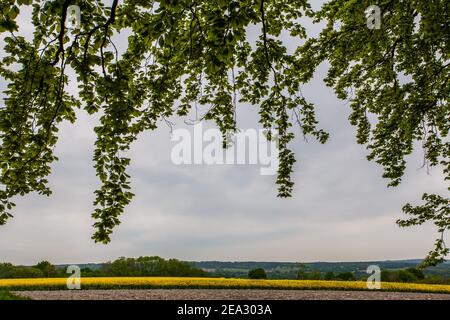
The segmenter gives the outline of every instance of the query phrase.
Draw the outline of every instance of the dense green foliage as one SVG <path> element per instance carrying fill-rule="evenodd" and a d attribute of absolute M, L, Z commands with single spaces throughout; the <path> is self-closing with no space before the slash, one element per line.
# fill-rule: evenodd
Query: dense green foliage
<path fill-rule="evenodd" d="M 217 261 L 201 262 L 196 263 L 197 267 L 203 268 L 208 271 L 208 276 L 235 278 L 246 278 L 249 270 L 257 268 L 264 268 L 267 274 L 268 279 L 288 279 L 311 280 L 315 279 L 326 280 L 359 280 L 366 281 L 369 275 L 366 271 L 370 265 L 376 265 L 381 268 L 383 281 L 400 282 L 406 282 L 401 279 L 414 279 L 409 282 L 422 283 L 450 284 L 450 263 L 445 263 L 435 267 L 429 267 L 420 271 L 416 266 L 421 265 L 421 260 L 405 260 L 403 261 L 383 261 L 361 262 L 325 262 L 303 263 L 302 264 L 289 262 L 221 262 Z M 404 272 L 407 272 L 406 277 Z"/>
<path fill-rule="evenodd" d="M 0 164 L 1 168 L 0 225 L 11 217 L 12 197 L 34 192 L 50 196 L 47 178 L 51 164 L 56 158 L 53 151 L 61 121 L 76 121 L 75 109 L 82 108 L 91 114 L 100 114 L 100 124 L 95 129 L 97 138 L 93 160 L 102 186 L 95 192 L 95 241 L 107 243 L 114 227 L 120 223 L 119 216 L 133 196 L 126 168 L 131 163 L 125 154 L 139 133 L 156 128 L 159 121 L 175 115 L 183 117 L 198 106 L 201 116 L 196 120 L 213 120 L 222 131 L 225 146 L 229 131 L 236 131 L 236 103 L 250 103 L 259 107 L 260 121 L 271 139 L 276 134 L 279 143 L 280 159 L 277 182 L 280 197 L 291 196 L 293 185 L 291 175 L 295 157 L 289 146 L 294 137 L 293 125 L 299 126 L 303 135 L 312 135 L 324 144 L 329 135 L 317 127 L 314 106 L 301 95 L 301 85 L 311 80 L 318 65 L 328 60 L 330 67 L 325 83 L 334 89 L 339 98 L 349 100 L 352 111 L 349 122 L 357 127 L 357 141 L 368 146 L 369 158 L 384 167 L 384 177 L 390 179 L 389 186 L 398 186 L 406 169 L 406 157 L 413 152 L 415 142 L 423 142 L 424 164 L 430 166 L 442 165 L 446 180 L 450 179 L 450 144 L 446 139 L 450 125 L 449 96 L 450 22 L 448 0 L 361 0 L 329 0 L 319 12 L 313 12 L 307 0 L 169 0 L 113 0 L 110 8 L 99 2 L 79 0 L 29 1 L 0 1 L 0 32 L 5 33 L 4 48 L 6 55 L 0 63 L 0 76 L 8 85 L 0 112 Z M 450 209 L 448 196 L 425 194 L 423 206 L 406 205 L 403 211 L 412 217 L 398 222 L 400 226 L 419 225 L 432 220 L 442 234 L 423 266 L 441 262 L 448 252 L 442 236 L 449 225 Z M 16 20 L 22 8 L 29 5 L 33 7 L 32 23 L 35 27 L 32 42 L 15 34 L 18 27 Z M 308 36 L 299 19 L 306 16 L 326 24 L 319 37 L 302 42 Z M 69 30 L 65 20 L 69 4 L 77 4 L 83 13 L 80 29 Z M 366 8 L 374 4 L 381 6 L 381 29 L 367 28 Z M 128 46 L 121 55 L 112 40 L 121 31 L 129 32 Z M 76 97 L 67 93 L 68 69 L 74 70 L 79 91 Z M 291 55 L 279 37 L 282 32 L 289 35 L 298 46 Z M 247 37 L 247 28 L 253 24 L 259 28 L 259 38 L 252 44 Z"/>
<path fill-rule="evenodd" d="M 356 280 L 355 276 L 353 272 L 342 272 L 335 274 L 335 272 L 331 271 L 326 272 L 323 276 L 319 270 L 305 271 L 305 266 L 301 265 L 297 274 L 297 279 L 300 280 L 340 280 L 345 281 Z"/>
<path fill-rule="evenodd" d="M 257 269 L 253 269 L 248 272 L 248 278 L 251 279 L 267 279 L 267 275 L 264 269 L 262 268 L 255 268 Z"/>
<path fill-rule="evenodd" d="M 50 263 L 51 262 L 46 261 L 42 261 L 35 266 L 35 268 L 41 270 L 41 271 L 45 278 L 46 277 L 52 277 L 56 275 L 57 275 L 58 272 L 55 266 Z"/>
<path fill-rule="evenodd" d="M 304 70 L 305 77 L 311 78 L 313 67 L 326 60 L 331 64 L 325 82 L 334 89 L 339 98 L 348 100 L 352 112 L 348 121 L 357 128 L 357 142 L 366 145 L 369 151 L 368 159 L 375 161 L 384 168 L 383 177 L 390 179 L 389 187 L 399 185 L 406 169 L 406 157 L 413 152 L 415 142 L 421 142 L 424 150 L 424 166 L 442 165 L 446 181 L 450 179 L 450 143 L 447 138 L 450 126 L 450 23 L 450 13 L 448 1 L 432 0 L 397 1 L 393 0 L 375 1 L 357 1 L 333 0 L 327 2 L 315 16 L 318 21 L 326 21 L 327 25 L 317 39 L 310 39 L 298 52 L 298 70 Z M 422 266 L 435 265 L 441 262 L 449 252 L 443 240 L 444 231 L 450 227 L 450 201 L 448 196 L 424 194 L 425 205 L 416 207 L 409 204 L 402 209 L 412 218 L 398 221 L 401 227 L 422 224 L 433 220 L 441 234 L 434 251 L 430 253 Z M 373 4 L 378 4 L 382 12 L 380 29 L 367 28 L 366 9 Z M 312 71 L 305 70 L 300 66 L 308 66 Z"/>
<path fill-rule="evenodd" d="M 26 266 L 15 266 L 10 263 L 0 263 L 0 278 L 46 278 L 58 276 L 59 272 L 54 265 L 47 261 L 43 261 L 32 267 Z"/>
<path fill-rule="evenodd" d="M 41 270 L 38 269 L 33 267 L 17 266 L 15 266 L 9 263 L 1 263 L 0 266 L 0 278 L 4 279 L 9 278 L 41 278 L 45 277 Z"/>
<path fill-rule="evenodd" d="M 0 76 L 9 82 L 5 104 L 0 114 L 0 137 L 3 142 L 0 155 L 2 170 L 1 181 L 6 188 L 0 192 L 3 210 L 0 216 L 0 223 L 4 223 L 11 216 L 8 210 L 14 205 L 10 200 L 13 196 L 36 191 L 42 194 L 50 195 L 46 178 L 50 172 L 50 165 L 55 159 L 53 148 L 57 140 L 58 125 L 63 121 L 75 121 L 75 109 L 81 107 L 91 114 L 100 113 L 100 125 L 95 128 L 97 139 L 94 155 L 95 167 L 102 184 L 96 192 L 94 217 L 96 232 L 93 237 L 97 241 L 108 243 L 112 230 L 119 222 L 118 217 L 132 198 L 129 177 L 125 169 L 131 161 L 123 155 L 141 131 L 155 129 L 158 121 L 174 115 L 185 116 L 195 106 L 203 107 L 201 119 L 215 121 L 223 133 L 225 146 L 228 133 L 236 130 L 236 94 L 240 94 L 240 102 L 248 102 L 260 106 L 261 123 L 271 137 L 275 131 L 278 138 L 281 157 L 277 182 L 280 197 L 290 196 L 293 185 L 290 176 L 295 157 L 287 145 L 293 138 L 289 113 L 295 113 L 304 135 L 312 134 L 324 143 L 328 135 L 317 127 L 313 108 L 298 92 L 301 80 L 293 65 L 295 59 L 277 37 L 285 29 L 293 36 L 304 37 L 304 28 L 293 21 L 306 14 L 312 14 L 306 0 L 246 1 L 125 1 L 120 5 L 114 0 L 111 8 L 99 2 L 76 1 L 83 13 L 80 30 L 72 30 L 72 42 L 64 21 L 70 0 L 56 0 L 43 3 L 33 0 L 33 24 L 36 28 L 32 42 L 14 35 L 16 14 L 8 14 L 20 10 L 17 1 L 9 1 L 1 12 L 9 12 L 3 17 L 8 21 L 3 30 L 11 34 L 5 38 L 6 55 L 0 66 Z M 126 29 L 132 34 L 128 37 L 128 47 L 122 55 L 118 53 L 112 39 L 115 34 Z M 78 98 L 67 94 L 68 77 L 65 71 L 70 68 L 76 73 L 79 92 Z M 261 37 L 256 43 L 250 44 L 246 38 L 246 28 L 253 24 L 261 24 Z M 12 71 L 11 65 L 19 66 L 17 71 Z"/>
<path fill-rule="evenodd" d="M 105 263 L 95 270 L 88 267 L 81 267 L 81 277 L 135 277 L 156 276 L 179 277 L 202 277 L 206 276 L 206 272 L 201 269 L 196 267 L 193 263 L 185 262 L 175 259 L 165 259 L 155 256 L 150 257 L 128 258 L 122 257 L 112 262 Z M 32 267 L 22 266 L 15 266 L 9 263 L 4 263 L 0 264 L 0 279 L 15 278 L 35 278 L 68 277 L 65 267 L 57 267 L 46 261 L 44 261 Z"/>
<path fill-rule="evenodd" d="M 425 274 L 424 276 L 423 272 L 418 269 L 414 268 L 407 268 L 409 269 L 401 270 L 383 270 L 381 273 L 381 281 L 388 282 L 410 282 L 412 283 L 419 282 L 425 279 Z"/>
<path fill-rule="evenodd" d="M 387 269 L 381 271 L 381 281 L 386 282 L 413 283 L 446 283 L 447 281 L 435 275 L 430 277 L 426 277 L 422 270 L 412 267 L 405 269 L 391 270 Z M 323 275 L 321 271 L 316 270 L 306 271 L 306 266 L 301 263 L 297 276 L 297 280 L 326 280 L 351 281 L 360 280 L 365 281 L 368 276 L 364 273 L 356 273 L 351 271 L 339 272 L 328 271 Z M 263 269 L 254 269 L 249 272 L 249 279 L 250 277 L 250 272 L 257 270 L 265 270 Z"/>
<path fill-rule="evenodd" d="M 196 267 L 191 263 L 180 261 L 176 259 L 172 259 L 166 260 L 156 256 L 150 257 L 128 258 L 122 257 L 110 263 L 105 264 L 98 272 L 105 276 L 128 276 L 132 277 L 157 276 L 163 276 L 196 277 L 202 277 L 206 275 L 206 272 Z"/>

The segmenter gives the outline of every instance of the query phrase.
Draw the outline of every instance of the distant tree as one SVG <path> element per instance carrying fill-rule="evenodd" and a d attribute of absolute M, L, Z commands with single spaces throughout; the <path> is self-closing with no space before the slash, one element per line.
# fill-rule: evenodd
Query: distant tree
<path fill-rule="evenodd" d="M 297 274 L 297 279 L 300 280 L 306 280 L 308 279 L 308 275 L 305 270 L 306 268 L 304 264 L 300 264 L 298 273 Z"/>
<path fill-rule="evenodd" d="M 56 276 L 58 272 L 57 271 L 56 267 L 49 262 L 47 261 L 41 261 L 34 267 L 38 269 L 43 273 L 44 277 L 52 277 Z"/>
<path fill-rule="evenodd" d="M 308 276 L 309 279 L 312 280 L 322 280 L 322 275 L 320 271 L 312 271 Z"/>
<path fill-rule="evenodd" d="M 195 277 L 201 277 L 206 275 L 206 272 L 196 267 L 191 263 L 186 262 L 175 259 L 166 260 L 157 256 L 130 258 L 121 257 L 110 263 L 104 265 L 101 271 L 104 274 L 115 276 L 172 276 Z"/>
<path fill-rule="evenodd" d="M 336 278 L 336 274 L 335 276 L 334 272 L 329 271 L 328 273 L 327 271 L 324 277 L 324 280 L 332 280 Z"/>
<path fill-rule="evenodd" d="M 120 257 L 111 263 L 108 267 L 112 276 L 138 276 L 135 266 L 135 260 L 132 258 Z"/>
<path fill-rule="evenodd" d="M 439 275 L 427 275 L 425 279 L 420 281 L 428 284 L 445 284 L 449 285 L 450 283 L 450 279 Z M 425 280 L 427 281 L 424 281 Z"/>
<path fill-rule="evenodd" d="M 40 278 L 44 277 L 44 275 L 41 270 L 34 267 L 31 267 L 15 266 L 11 276 L 11 278 Z"/>
<path fill-rule="evenodd" d="M 341 272 L 343 273 L 339 273 L 337 276 L 338 279 L 346 281 L 355 280 L 354 274 L 351 272 Z"/>
<path fill-rule="evenodd" d="M 14 268 L 16 268 L 10 263 L 1 263 L 0 266 L 0 278 L 6 278 L 4 279 L 11 278 L 14 272 Z"/>
<path fill-rule="evenodd" d="M 400 280 L 398 276 L 398 273 L 393 271 L 387 270 L 382 270 L 381 273 L 381 281 L 384 282 L 400 282 Z"/>
<path fill-rule="evenodd" d="M 249 271 L 248 276 L 249 279 L 267 279 L 267 275 L 264 269 L 262 268 L 257 268 Z"/>
<path fill-rule="evenodd" d="M 422 280 L 425 279 L 425 275 L 421 269 L 415 268 L 409 268 L 405 270 L 415 276 L 418 280 Z"/>
<path fill-rule="evenodd" d="M 81 275 L 84 277 L 96 277 L 103 276 L 102 270 L 95 270 L 88 267 L 86 267 L 81 269 Z"/>
<path fill-rule="evenodd" d="M 414 282 L 418 280 L 418 279 L 415 275 L 411 273 L 406 270 L 399 270 L 398 273 L 398 277 L 401 283 L 402 282 Z"/>
<path fill-rule="evenodd" d="M 405 270 L 383 270 L 381 274 L 381 280 L 387 282 L 415 282 L 426 279 L 425 278 L 425 276 L 422 271 L 417 269 L 418 268 L 409 268 Z"/>
<path fill-rule="evenodd" d="M 8 279 L 9 278 L 40 278 L 44 277 L 44 275 L 41 270 L 33 267 L 15 266 L 10 263 L 1 263 L 0 266 L 0 278 Z"/>

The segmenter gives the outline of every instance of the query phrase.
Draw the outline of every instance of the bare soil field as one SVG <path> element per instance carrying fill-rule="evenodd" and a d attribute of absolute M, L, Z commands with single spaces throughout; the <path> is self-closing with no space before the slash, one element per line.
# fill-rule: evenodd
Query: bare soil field
<path fill-rule="evenodd" d="M 450 300 L 450 294 L 436 294 L 420 293 L 398 292 L 362 291 L 339 291 L 317 290 L 249 290 L 242 289 L 238 290 L 232 289 L 149 289 L 147 290 L 93 290 L 53 291 L 18 291 L 13 293 L 18 295 L 38 300 Z"/>

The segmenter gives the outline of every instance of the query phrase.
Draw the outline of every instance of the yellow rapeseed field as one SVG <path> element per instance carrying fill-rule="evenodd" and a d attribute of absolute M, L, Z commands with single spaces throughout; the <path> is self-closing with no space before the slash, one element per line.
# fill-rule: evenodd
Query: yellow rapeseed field
<path fill-rule="evenodd" d="M 368 290 L 366 282 L 358 281 L 326 281 L 304 280 L 260 280 L 240 279 L 218 278 L 193 278 L 171 277 L 97 277 L 93 278 L 81 278 L 81 289 L 105 289 L 134 288 L 138 289 L 151 288 L 217 288 L 250 289 L 290 289 L 305 290 L 309 289 L 314 290 L 326 289 L 333 290 Z M 51 289 L 55 290 L 66 289 L 67 279 L 63 278 L 41 278 L 37 279 L 0 279 L 0 289 L 29 290 L 36 290 Z M 450 285 L 413 284 L 409 283 L 388 283 L 386 282 L 381 284 L 381 290 L 392 291 L 431 292 L 450 293 Z"/>

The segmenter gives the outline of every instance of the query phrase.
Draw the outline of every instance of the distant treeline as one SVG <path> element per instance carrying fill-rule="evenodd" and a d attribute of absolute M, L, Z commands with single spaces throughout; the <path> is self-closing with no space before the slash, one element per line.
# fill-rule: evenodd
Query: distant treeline
<path fill-rule="evenodd" d="M 340 273 L 341 272 L 354 272 L 363 274 L 369 265 L 377 265 L 383 270 L 392 270 L 405 269 L 419 265 L 423 261 L 418 259 L 412 260 L 373 261 L 357 262 L 314 262 L 310 263 L 304 262 L 272 262 L 238 261 L 234 262 L 212 261 L 204 261 L 196 262 L 197 267 L 209 270 L 241 270 L 245 272 L 252 269 L 259 268 L 264 268 L 266 271 L 273 272 L 279 271 L 280 273 L 291 272 L 294 277 L 300 266 L 300 265 L 304 265 L 307 271 L 319 271 L 323 273 L 330 272 Z M 435 267 L 430 267 L 424 270 L 424 274 L 438 274 L 444 276 L 450 277 L 450 262 L 446 262 Z"/>
<path fill-rule="evenodd" d="M 206 276 L 206 272 L 201 269 L 196 267 L 194 263 L 186 262 L 175 259 L 166 260 L 163 258 L 156 256 L 150 256 L 152 257 L 126 258 L 122 257 L 110 263 L 104 264 L 100 270 L 88 270 L 84 269 L 84 273 L 88 273 L 112 276 L 132 276 L 136 277 L 143 276 L 169 276 L 192 277 L 201 277 Z"/>
<path fill-rule="evenodd" d="M 326 280 L 349 281 L 366 281 L 369 276 L 366 272 L 367 265 L 362 270 L 360 265 L 352 270 L 346 263 L 338 264 L 340 263 L 333 263 L 335 269 L 330 269 L 330 263 L 296 264 L 287 263 L 283 265 L 275 265 L 271 263 L 264 263 L 260 264 L 256 262 L 232 263 L 224 263 L 215 262 L 209 263 L 208 267 L 214 266 L 219 268 L 208 268 L 209 275 L 215 277 L 238 278 L 247 278 L 250 270 L 244 268 L 251 266 L 256 266 L 265 265 L 267 269 L 262 268 L 266 274 L 268 279 L 287 279 L 310 280 Z M 389 262 L 390 265 L 398 268 L 393 269 L 388 269 L 381 266 L 381 281 L 386 282 L 420 283 L 443 284 L 450 284 L 450 280 L 447 273 L 443 272 L 439 274 L 425 271 L 419 269 L 415 266 L 411 267 L 411 263 L 405 265 L 403 262 L 397 264 Z M 197 266 L 205 264 L 197 262 Z M 323 271 L 324 269 L 329 271 Z"/>
<path fill-rule="evenodd" d="M 114 261 L 105 263 L 95 270 L 87 267 L 81 269 L 81 277 L 140 277 L 149 276 L 194 277 L 202 277 L 206 276 L 206 272 L 201 269 L 196 267 L 193 263 L 181 261 L 176 259 L 171 259 L 167 260 L 157 256 L 150 257 L 128 258 L 122 257 Z M 10 263 L 0 263 L 0 278 L 32 278 L 55 277 L 67 277 L 66 267 L 56 267 L 47 261 L 43 261 L 34 266 L 15 266 Z"/>
<path fill-rule="evenodd" d="M 448 279 L 437 275 L 425 275 L 422 270 L 412 267 L 408 268 L 395 270 L 382 270 L 380 276 L 382 282 L 418 283 L 450 283 Z M 314 271 L 306 272 L 304 268 L 300 267 L 297 275 L 297 279 L 306 280 L 337 280 L 352 281 L 359 280 L 366 281 L 369 275 L 364 273 L 364 275 L 351 272 L 343 272 L 337 273 L 330 271 L 323 273 L 319 271 Z"/>
<path fill-rule="evenodd" d="M 114 261 L 98 264 L 88 264 L 80 265 L 82 277 L 142 277 L 146 276 L 177 277 L 203 277 L 248 278 L 252 271 L 258 270 L 259 273 L 265 273 L 263 278 L 274 279 L 325 280 L 351 281 L 356 280 L 365 281 L 369 276 L 366 272 L 368 263 L 303 263 L 249 262 L 187 262 L 174 259 L 166 259 L 156 256 L 146 256 L 137 258 L 128 258 L 122 257 Z M 449 275 L 449 264 L 445 263 L 440 268 L 428 269 L 424 271 L 418 269 L 413 265 L 415 261 L 410 260 L 406 261 L 392 261 L 373 263 L 379 265 L 381 269 L 381 280 L 387 282 L 433 283 L 450 284 Z M 34 278 L 57 277 L 67 277 L 67 265 L 56 266 L 47 261 L 43 261 L 33 266 L 16 266 L 9 263 L 0 263 L 0 278 Z"/>

